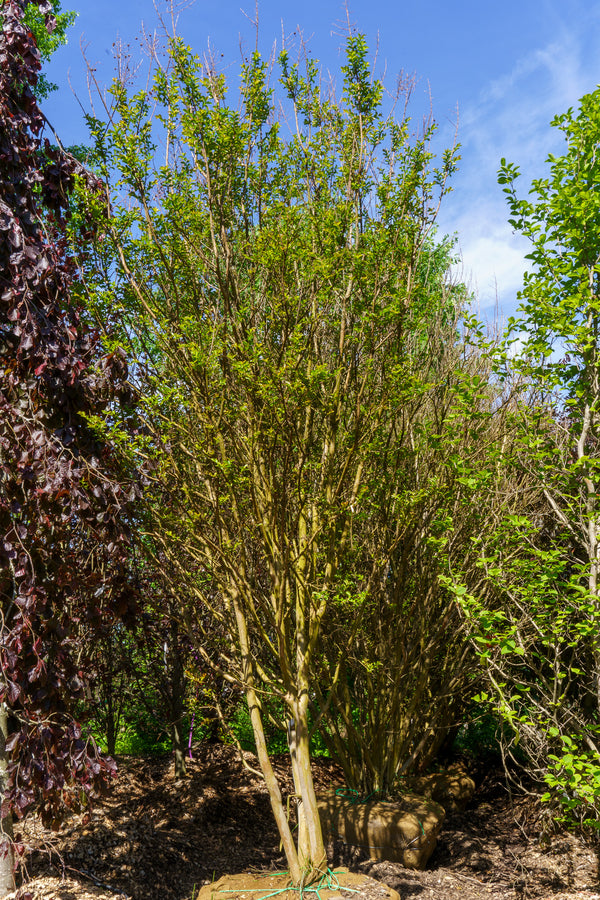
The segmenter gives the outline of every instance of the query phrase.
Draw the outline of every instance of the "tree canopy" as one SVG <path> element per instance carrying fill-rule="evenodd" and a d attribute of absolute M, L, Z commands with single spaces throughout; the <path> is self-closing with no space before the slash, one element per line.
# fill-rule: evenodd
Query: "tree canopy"
<path fill-rule="evenodd" d="M 64 810 L 99 792 L 115 769 L 77 722 L 77 709 L 92 708 L 113 749 L 122 709 L 115 705 L 115 685 L 134 675 L 162 705 L 182 775 L 185 685 L 203 671 L 245 697 L 258 757 L 294 884 L 300 887 L 328 869 L 310 762 L 311 739 L 318 730 L 354 790 L 387 795 L 402 775 L 428 767 L 464 720 L 472 696 L 502 718 L 510 752 L 519 743 L 531 773 L 546 784 L 546 796 L 589 825 L 600 796 L 598 754 L 600 683 L 597 490 L 600 387 L 598 372 L 598 91 L 553 123 L 565 133 L 566 149 L 523 201 L 516 196 L 517 167 L 503 160 L 499 178 L 507 194 L 512 226 L 531 239 L 533 271 L 525 276 L 521 310 L 502 342 L 490 339 L 469 312 L 469 292 L 452 277 L 453 242 L 436 234 L 436 218 L 458 160 L 457 146 L 433 156 L 434 121 L 415 129 L 401 88 L 391 97 L 372 70 L 365 37 L 349 31 L 337 94 L 309 54 L 268 62 L 256 51 L 242 59 L 239 93 L 208 57 L 200 60 L 178 36 L 151 50 L 151 77 L 141 91 L 117 78 L 110 90 L 105 120 L 90 117 L 89 169 L 43 137 L 41 62 L 63 38 L 70 16 L 48 0 L 5 0 L 0 45 L 0 521 L 2 846 L 9 848 L 12 818 L 34 810 L 56 826 Z M 295 833 L 267 750 L 269 722 L 283 734 L 290 750 L 298 827 Z M 93 703 L 84 693 L 95 677 Z"/>
<path fill-rule="evenodd" d="M 196 599 L 183 613 L 187 623 L 203 623 L 206 609 L 225 628 L 229 644 L 210 659 L 228 679 L 241 683 L 246 692 L 258 751 L 295 882 L 324 867 L 325 858 L 309 763 L 309 712 L 318 670 L 326 693 L 339 676 L 341 658 L 319 669 L 322 625 L 333 605 L 345 620 L 347 640 L 360 628 L 366 600 L 384 589 L 402 540 L 403 473 L 413 449 L 408 438 L 420 409 L 446 376 L 438 352 L 458 340 L 456 317 L 462 298 L 447 280 L 448 251 L 434 243 L 434 217 L 457 158 L 451 149 L 435 169 L 429 144 L 435 125 L 411 136 L 409 119 L 383 115 L 383 84 L 371 77 L 364 37 L 348 37 L 341 98 L 322 88 L 317 64 L 309 58 L 303 69 L 283 52 L 280 57 L 281 114 L 266 64 L 256 52 L 242 65 L 241 110 L 228 104 L 226 80 L 174 38 L 166 59 L 157 59 L 152 90 L 130 95 L 118 81 L 113 87 L 112 126 L 93 121 L 96 167 L 107 185 L 111 204 L 99 270 L 113 273 L 108 284 L 89 282 L 90 301 L 102 317 L 117 294 L 124 323 L 122 339 L 135 355 L 148 428 L 157 454 L 155 496 L 147 525 L 147 545 L 168 560 L 169 577 Z M 261 713 L 265 693 L 278 697 L 288 709 L 290 747 L 300 805 L 299 845 L 295 849 L 265 747 Z M 197 649 L 209 659 L 204 641 Z"/>

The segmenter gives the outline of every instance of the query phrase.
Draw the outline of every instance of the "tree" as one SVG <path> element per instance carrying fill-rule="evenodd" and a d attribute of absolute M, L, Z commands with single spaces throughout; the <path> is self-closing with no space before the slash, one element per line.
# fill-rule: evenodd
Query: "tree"
<path fill-rule="evenodd" d="M 77 624 L 83 620 L 89 627 L 120 611 L 126 614 L 131 600 L 121 561 L 127 552 L 128 536 L 124 522 L 130 503 L 139 493 L 135 484 L 126 484 L 108 443 L 98 438 L 85 417 L 131 399 L 125 382 L 126 365 L 121 352 L 104 353 L 97 335 L 73 297 L 80 271 L 69 249 L 69 235 L 83 257 L 90 237 L 90 223 L 74 215 L 70 197 L 76 179 L 94 193 L 100 185 L 71 155 L 39 138 L 45 123 L 34 94 L 41 61 L 32 32 L 23 22 L 27 1 L 7 0 L 3 5 L 0 46 L 0 355 L 0 599 L 2 615 L 0 642 L 1 759 L 3 891 L 12 884 L 12 819 L 37 810 L 45 823 L 57 826 L 66 808 L 79 808 L 83 798 L 95 795 L 114 771 L 114 763 L 100 756 L 92 739 L 86 738 L 71 713 L 86 684 L 85 657 L 77 643 Z M 54 22 L 50 2 L 35 0 L 36 11 L 51 32 Z"/>
<path fill-rule="evenodd" d="M 405 465 L 406 413 L 431 387 L 420 375 L 420 360 L 428 351 L 427 324 L 434 299 L 429 295 L 426 259 L 433 250 L 432 233 L 437 207 L 455 163 L 455 152 L 446 151 L 440 169 L 431 169 L 431 122 L 422 136 L 411 139 L 408 120 L 382 117 L 383 84 L 370 77 L 364 38 L 353 34 L 347 40 L 342 99 L 323 87 L 317 64 L 307 55 L 304 73 L 284 52 L 279 56 L 285 113 L 278 114 L 265 63 L 256 52 L 242 66 L 241 111 L 227 104 L 225 78 L 174 38 L 166 61 L 158 60 L 152 90 L 129 96 L 122 83 L 113 84 L 112 126 L 92 122 L 96 163 L 113 206 L 98 253 L 98 271 L 117 272 L 106 285 L 89 283 L 91 305 L 104 317 L 117 294 L 145 397 L 148 427 L 159 450 L 146 544 L 157 559 L 165 556 L 163 574 L 195 600 L 182 611 L 191 635 L 203 629 L 207 609 L 228 635 L 229 648 L 211 657 L 202 641 L 196 650 L 226 678 L 244 686 L 259 758 L 294 884 L 304 884 L 327 867 L 310 765 L 309 713 L 322 626 L 332 605 L 347 603 L 349 643 L 360 624 L 365 599 L 384 581 L 401 536 L 393 526 L 370 529 L 369 522 L 394 521 L 399 512 L 398 479 Z M 267 751 L 262 720 L 263 699 L 276 696 L 285 705 L 298 808 L 298 839 L 296 845 Z M 357 541 L 369 535 L 369 556 L 359 554 Z M 156 160 L 159 140 L 167 156 L 164 166 Z"/>
<path fill-rule="evenodd" d="M 36 3 L 31 3 L 25 7 L 23 21 L 24 25 L 32 31 L 42 66 L 50 60 L 52 56 L 60 46 L 67 43 L 67 33 L 77 17 L 77 13 L 71 11 L 63 12 L 59 0 L 51 0 L 52 29 L 47 28 L 47 13 L 42 12 Z M 44 73 L 40 71 L 37 76 L 35 87 L 35 94 L 38 100 L 43 100 L 52 92 L 57 89 L 57 85 L 48 81 Z"/>
<path fill-rule="evenodd" d="M 148 708 L 149 701 L 154 708 L 148 710 L 161 729 L 170 735 L 174 762 L 174 773 L 176 778 L 182 778 L 186 773 L 184 739 L 184 722 L 186 710 L 186 695 L 188 691 L 186 668 L 191 656 L 191 643 L 181 626 L 177 598 L 171 596 L 160 582 L 156 585 L 148 584 L 143 625 L 138 631 L 139 651 L 134 677 L 138 702 Z M 153 607 L 148 601 L 152 588 L 159 590 Z"/>
<path fill-rule="evenodd" d="M 600 792 L 600 604 L 598 578 L 598 483 L 600 471 L 600 295 L 599 286 L 600 264 L 600 91 L 582 97 L 579 107 L 555 118 L 551 124 L 563 132 L 566 144 L 564 155 L 548 157 L 549 175 L 533 181 L 529 199 L 517 198 L 518 167 L 503 160 L 498 178 L 507 196 L 513 228 L 530 239 L 532 270 L 524 275 L 519 318 L 510 320 L 505 346 L 496 368 L 501 378 L 521 378 L 520 401 L 515 411 L 518 440 L 505 455 L 504 465 L 520 483 L 528 500 L 507 503 L 506 516 L 494 530 L 480 537 L 480 565 L 496 595 L 492 606 L 473 596 L 464 598 L 490 678 L 490 695 L 510 727 L 509 732 L 527 756 L 529 770 L 550 787 L 544 797 L 563 807 L 565 814 L 597 827 Z M 515 353 L 516 338 L 522 347 Z"/>
<path fill-rule="evenodd" d="M 182 778 L 186 773 L 184 744 L 187 696 L 189 692 L 186 671 L 190 661 L 192 647 L 189 639 L 180 625 L 179 607 L 167 588 L 149 571 L 137 572 L 136 585 L 138 594 L 143 597 L 136 620 L 128 629 L 120 622 L 113 623 L 100 640 L 97 631 L 87 639 L 94 641 L 90 656 L 94 671 L 92 695 L 86 700 L 86 705 L 106 743 L 108 754 L 114 755 L 120 730 L 125 727 L 149 743 L 153 735 L 157 744 L 161 735 L 169 734 L 173 753 L 175 777 Z"/>
<path fill-rule="evenodd" d="M 427 768 L 460 726 L 479 678 L 467 626 L 447 582 L 447 573 L 458 565 L 471 589 L 481 581 L 472 542 L 496 515 L 503 498 L 496 493 L 493 461 L 496 448 L 506 436 L 506 416 L 495 387 L 490 385 L 490 363 L 471 342 L 467 326 L 458 340 L 463 304 L 457 305 L 455 317 L 450 317 L 443 296 L 450 288 L 442 283 L 438 308 L 429 310 L 424 356 L 417 371 L 426 389 L 404 403 L 403 466 L 396 474 L 394 515 L 390 517 L 387 506 L 375 505 L 366 523 L 355 523 L 355 553 L 362 555 L 366 572 L 378 531 L 385 529 L 395 532 L 386 577 L 364 597 L 361 625 L 350 645 L 347 631 L 348 597 L 332 604 L 323 628 L 322 664 L 327 674 L 340 660 L 341 669 L 329 696 L 319 698 L 325 725 L 321 733 L 331 752 L 342 765 L 348 785 L 367 796 L 402 789 L 402 777 Z"/>

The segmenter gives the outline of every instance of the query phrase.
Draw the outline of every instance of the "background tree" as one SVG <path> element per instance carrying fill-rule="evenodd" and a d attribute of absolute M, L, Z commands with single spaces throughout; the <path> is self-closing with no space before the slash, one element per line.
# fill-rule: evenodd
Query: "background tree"
<path fill-rule="evenodd" d="M 598 482 L 600 471 L 600 359 L 599 355 L 600 299 L 600 159 L 600 91 L 582 97 L 579 109 L 556 117 L 552 124 L 563 132 L 566 144 L 564 155 L 548 157 L 549 175 L 533 181 L 529 199 L 518 199 L 515 185 L 519 172 L 515 165 L 502 161 L 499 178 L 508 198 L 512 226 L 530 239 L 532 271 L 524 275 L 519 318 L 511 321 L 498 371 L 502 378 L 516 372 L 522 381 L 520 402 L 515 412 L 519 438 L 505 456 L 505 465 L 523 487 L 527 502 L 507 503 L 506 518 L 480 539 L 480 567 L 496 591 L 493 605 L 465 594 L 466 610 L 472 619 L 493 690 L 488 692 L 507 721 L 534 775 L 551 787 L 545 796 L 563 806 L 567 814 L 597 828 L 600 792 L 599 719 L 600 691 L 600 606 L 598 592 Z M 522 345 L 515 355 L 514 340 Z"/>
<path fill-rule="evenodd" d="M 77 17 L 77 13 L 73 11 L 62 11 L 60 0 L 50 0 L 51 12 L 53 19 L 51 29 L 47 28 L 47 13 L 41 11 L 37 4 L 31 3 L 25 7 L 23 21 L 33 34 L 42 66 L 48 61 L 60 46 L 67 43 L 67 33 Z M 43 100 L 52 92 L 57 89 L 57 85 L 48 81 L 43 71 L 39 71 L 34 89 L 35 95 L 39 101 Z"/>
<path fill-rule="evenodd" d="M 65 808 L 79 808 L 83 797 L 95 795 L 115 768 L 100 756 L 92 739 L 86 739 L 72 716 L 73 705 L 84 691 L 86 659 L 76 641 L 78 620 L 92 624 L 129 606 L 128 588 L 120 562 L 129 542 L 122 518 L 129 502 L 111 446 L 99 439 L 86 422 L 86 415 L 127 399 L 125 361 L 117 351 L 104 355 L 96 333 L 71 297 L 80 272 L 68 248 L 67 229 L 82 256 L 90 236 L 89 224 L 70 215 L 69 195 L 77 178 L 93 193 L 100 185 L 71 155 L 40 141 L 44 121 L 34 94 L 41 61 L 31 30 L 23 23 L 28 3 L 9 0 L 3 4 L 0 46 L 0 326 L 0 598 L 2 617 L 0 637 L 2 734 L 3 891 L 11 884 L 11 820 L 35 809 L 46 823 L 57 825 Z M 54 25 L 51 4 L 42 0 L 34 4 L 50 32 Z M 137 487 L 131 486 L 129 499 L 137 495 Z"/>
<path fill-rule="evenodd" d="M 179 777 L 185 776 L 185 743 L 190 722 L 186 712 L 190 688 L 186 674 L 191 659 L 192 645 L 181 624 L 180 600 L 173 597 L 161 578 L 146 567 L 138 576 L 144 600 L 135 628 L 126 633 L 122 628 L 112 635 L 115 648 L 121 646 L 121 674 L 124 690 L 122 694 L 107 679 L 103 696 L 98 697 L 98 711 L 109 712 L 109 691 L 114 703 L 122 699 L 122 718 L 131 729 L 153 733 L 156 743 L 159 737 L 168 735 L 173 755 L 175 775 Z M 113 724 L 112 739 L 116 741 L 117 731 Z M 110 717 L 105 715 L 106 724 L 110 724 Z"/>
<path fill-rule="evenodd" d="M 172 752 L 176 778 L 186 775 L 186 752 L 190 752 L 194 738 L 207 735 L 216 737 L 225 721 L 218 709 L 221 690 L 197 653 L 181 621 L 181 596 L 173 597 L 159 572 L 145 560 L 136 559 L 130 577 L 139 601 L 135 620 L 126 624 L 119 619 L 109 619 L 102 631 L 85 631 L 80 638 L 82 643 L 89 643 L 90 691 L 81 704 L 101 745 L 112 756 L 116 753 L 152 754 Z M 217 636 L 210 643 L 216 646 Z"/>
<path fill-rule="evenodd" d="M 151 614 L 147 608 L 140 642 L 142 666 L 138 666 L 137 689 L 138 697 L 147 703 L 148 693 L 144 688 L 144 681 L 153 685 L 153 690 L 149 697 L 155 697 L 153 716 L 170 737 L 173 755 L 175 776 L 179 778 L 186 774 L 185 756 L 186 722 L 189 729 L 190 722 L 186 715 L 187 709 L 188 681 L 186 673 L 191 657 L 192 645 L 181 624 L 180 609 L 180 597 L 175 598 L 159 587 L 160 594 Z"/>
<path fill-rule="evenodd" d="M 357 555 L 357 543 L 384 508 L 391 522 L 399 514 L 396 476 L 403 466 L 405 410 L 423 389 L 409 336 L 411 320 L 427 302 L 427 283 L 417 272 L 429 245 L 437 207 L 455 163 L 453 152 L 445 153 L 441 169 L 431 169 L 431 123 L 423 136 L 410 139 L 408 119 L 382 118 L 382 85 L 370 76 L 363 37 L 348 38 L 342 99 L 322 89 L 317 65 L 307 56 L 304 72 L 283 53 L 279 56 L 285 113 L 278 114 L 264 62 L 257 53 L 243 65 L 240 112 L 227 104 L 225 79 L 174 39 L 167 62 L 158 61 L 152 92 L 129 96 L 121 83 L 113 86 L 112 126 L 93 124 L 98 170 L 109 185 L 113 207 L 107 230 L 118 260 L 117 289 L 128 334 L 137 348 L 137 376 L 144 384 L 148 426 L 161 444 L 150 540 L 169 562 L 164 574 L 195 600 L 183 612 L 189 627 L 202 628 L 206 609 L 226 633 L 231 647 L 215 660 L 223 676 L 244 686 L 260 761 L 294 883 L 302 883 L 327 866 L 309 759 L 309 707 L 323 621 L 342 596 L 369 597 L 386 577 L 401 536 L 392 528 L 371 531 L 370 558 Z M 266 748 L 261 710 L 266 695 L 279 698 L 286 710 L 299 817 L 298 845 L 293 838 Z M 358 602 L 347 632 L 350 642 L 365 604 Z M 100 315 L 106 306 L 101 287 L 90 298 Z M 157 162 L 158 140 L 167 154 L 164 167 Z"/>

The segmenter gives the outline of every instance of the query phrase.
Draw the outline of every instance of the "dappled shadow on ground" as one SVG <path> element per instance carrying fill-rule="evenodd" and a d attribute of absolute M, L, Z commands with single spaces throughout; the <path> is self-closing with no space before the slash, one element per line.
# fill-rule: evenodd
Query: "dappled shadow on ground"
<path fill-rule="evenodd" d="M 266 790 L 260 778 L 243 767 L 234 748 L 217 744 L 201 745 L 185 779 L 175 781 L 170 760 L 119 759 L 120 775 L 111 796 L 100 804 L 86 823 L 80 816 L 55 837 L 38 827 L 29 829 L 30 843 L 37 848 L 28 862 L 29 874 L 38 877 L 64 875 L 72 879 L 59 890 L 39 881 L 41 897 L 62 900 L 102 900 L 119 895 L 139 900 L 189 900 L 200 887 L 228 873 L 285 868 Z M 491 894 L 500 900 L 536 900 L 540 898 L 597 900 L 595 856 L 581 841 L 568 834 L 556 835 L 547 843 L 541 844 L 538 806 L 524 798 L 511 802 L 497 773 L 484 778 L 469 809 L 448 817 L 426 872 L 410 872 L 398 864 L 371 861 L 338 843 L 330 848 L 333 861 L 393 886 L 405 900 L 456 900 L 478 900 Z M 328 760 L 316 760 L 314 773 L 318 788 L 323 791 L 341 781 L 339 769 Z M 286 759 L 275 761 L 284 796 L 293 790 Z M 247 762 L 256 763 L 249 753 Z"/>
<path fill-rule="evenodd" d="M 119 759 L 119 777 L 111 797 L 98 805 L 87 824 L 78 819 L 57 839 L 51 861 L 56 870 L 72 875 L 94 876 L 96 882 L 117 888 L 133 898 L 173 900 L 189 896 L 196 887 L 229 871 L 242 870 L 252 865 L 266 866 L 279 857 L 277 834 L 271 819 L 268 797 L 258 778 L 243 769 L 234 748 L 210 744 L 188 766 L 188 777 L 175 781 L 170 759 L 149 760 Z M 33 874 L 48 866 L 48 856 L 37 853 L 29 867 Z"/>

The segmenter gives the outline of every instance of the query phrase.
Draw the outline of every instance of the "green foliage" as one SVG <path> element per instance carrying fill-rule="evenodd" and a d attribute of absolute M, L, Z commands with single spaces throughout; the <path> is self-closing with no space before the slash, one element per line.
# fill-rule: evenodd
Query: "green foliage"
<path fill-rule="evenodd" d="M 33 32 L 40 55 L 42 64 L 48 61 L 59 47 L 67 43 L 67 31 L 74 23 L 78 13 L 72 11 L 62 12 L 60 0 L 52 0 L 53 14 L 56 20 L 56 25 L 52 32 L 48 31 L 45 22 L 45 16 L 34 3 L 30 4 L 25 9 L 24 22 Z M 48 81 L 45 75 L 41 72 L 35 92 L 38 99 L 43 100 L 52 92 L 58 89 L 57 85 Z"/>
<path fill-rule="evenodd" d="M 502 738 L 502 720 L 492 712 L 482 712 L 482 706 L 479 698 L 474 698 L 477 705 L 466 709 L 465 714 L 466 721 L 460 727 L 452 744 L 452 751 L 472 758 L 476 760 L 499 757 L 499 749 Z"/>
<path fill-rule="evenodd" d="M 550 787 L 542 798 L 565 810 L 565 819 L 589 823 L 588 803 L 593 802 L 596 789 L 594 767 L 599 761 L 594 747 L 600 739 L 598 714 L 589 702 L 594 690 L 593 646 L 598 626 L 595 596 L 585 587 L 585 565 L 575 563 L 568 555 L 568 534 L 554 532 L 551 541 L 540 536 L 539 527 L 522 515 L 512 515 L 500 522 L 492 533 L 481 535 L 477 540 L 480 567 L 493 591 L 484 600 L 454 581 L 452 588 L 468 622 L 479 658 L 487 670 L 489 687 L 473 698 L 483 708 L 487 708 L 505 724 L 500 735 L 506 757 L 529 770 L 538 781 Z M 565 760 L 564 749 L 568 746 L 572 759 Z"/>
<path fill-rule="evenodd" d="M 600 462 L 600 282 L 600 162 L 597 151 L 600 140 L 600 92 L 583 96 L 577 111 L 571 109 L 552 121 L 565 137 L 565 153 L 547 158 L 548 175 L 533 181 L 528 200 L 517 197 L 518 167 L 503 160 L 498 177 L 508 199 L 511 226 L 529 239 L 532 270 L 524 275 L 518 318 L 512 318 L 496 365 L 499 376 L 515 386 L 513 411 L 514 439 L 502 454 L 502 469 L 513 476 L 515 487 L 498 522 L 476 538 L 479 565 L 488 594 L 469 592 L 456 571 L 448 582 L 472 627 L 473 639 L 488 676 L 488 690 L 480 694 L 481 702 L 490 703 L 508 725 L 508 753 L 521 752 L 531 774 L 548 788 L 543 796 L 564 820 L 591 825 L 600 810 L 598 788 L 600 729 L 598 702 L 600 695 L 600 610 L 598 576 L 598 477 Z M 523 349 L 516 353 L 514 340 L 518 339 Z"/>
<path fill-rule="evenodd" d="M 512 320 L 508 336 L 520 334 L 525 344 L 515 363 L 521 371 L 528 371 L 538 384 L 542 381 L 546 390 L 557 389 L 569 416 L 579 419 L 591 390 L 594 394 L 598 338 L 600 243 L 600 162 L 597 151 L 600 134 L 600 89 L 583 97 L 577 112 L 572 109 L 554 119 L 552 125 L 564 133 L 566 149 L 562 156 L 548 156 L 549 176 L 532 181 L 529 199 L 518 199 L 515 186 L 520 172 L 515 165 L 502 160 L 499 179 L 507 198 L 511 215 L 510 224 L 530 240 L 532 248 L 527 257 L 533 263 L 533 270 L 524 275 L 524 286 L 519 294 L 521 318 Z"/>
<path fill-rule="evenodd" d="M 90 306 L 101 320 L 122 318 L 122 338 L 132 352 L 150 444 L 136 443 L 132 453 L 154 455 L 155 470 L 146 508 L 147 541 L 175 595 L 189 597 L 183 614 L 202 659 L 245 690 L 259 756 L 268 697 L 285 706 L 304 809 L 316 836 L 320 828 L 309 767 L 310 714 L 318 720 L 322 695 L 341 678 L 341 663 L 356 632 L 362 629 L 368 643 L 377 605 L 385 605 L 387 581 L 408 532 L 407 510 L 429 515 L 433 539 L 441 543 L 452 511 L 426 501 L 450 481 L 464 494 L 479 484 L 475 466 L 465 462 L 461 410 L 476 407 L 475 419 L 489 398 L 485 380 L 467 365 L 448 389 L 448 369 L 440 362 L 454 351 L 464 290 L 447 286 L 451 246 L 434 241 L 435 216 L 458 158 L 455 149 L 444 154 L 437 168 L 431 148 L 434 123 L 415 136 L 408 121 L 384 116 L 382 85 L 371 77 L 365 38 L 353 35 L 347 40 L 341 97 L 324 90 L 317 65 L 309 56 L 302 67 L 281 54 L 279 86 L 269 84 L 269 68 L 256 52 L 241 66 L 241 106 L 229 103 L 227 80 L 175 38 L 149 89 L 130 95 L 121 83 L 113 84 L 111 124 L 91 121 L 95 166 L 110 187 L 111 216 L 99 221 L 98 271 L 116 273 L 108 285 L 90 271 Z M 433 435 L 447 451 L 451 473 L 446 483 L 438 471 L 422 485 L 412 471 L 422 450 L 433 451 Z M 398 601 L 397 612 L 407 617 L 411 603 Z M 376 656 L 369 657 L 371 672 L 382 668 Z M 285 843 L 287 825 L 283 811 L 279 821 Z M 269 779 L 267 752 L 260 761 Z"/>
<path fill-rule="evenodd" d="M 115 755 L 152 756 L 161 756 L 171 752 L 171 743 L 164 730 L 157 726 L 155 722 L 149 721 L 146 712 L 142 707 L 135 710 L 129 708 L 126 712 L 126 720 L 116 736 Z M 91 720 L 88 724 L 89 730 L 103 752 L 108 752 L 108 748 L 105 734 L 98 722 Z"/>
<path fill-rule="evenodd" d="M 559 819 L 569 825 L 575 815 L 583 826 L 596 831 L 600 830 L 600 821 L 596 812 L 600 806 L 600 760 L 597 752 L 590 749 L 581 739 L 574 739 L 553 729 L 553 736 L 560 739 L 560 748 L 558 753 L 549 753 L 549 770 L 544 778 L 550 790 L 541 797 L 545 801 L 553 801 L 558 795 L 563 812 Z"/>

